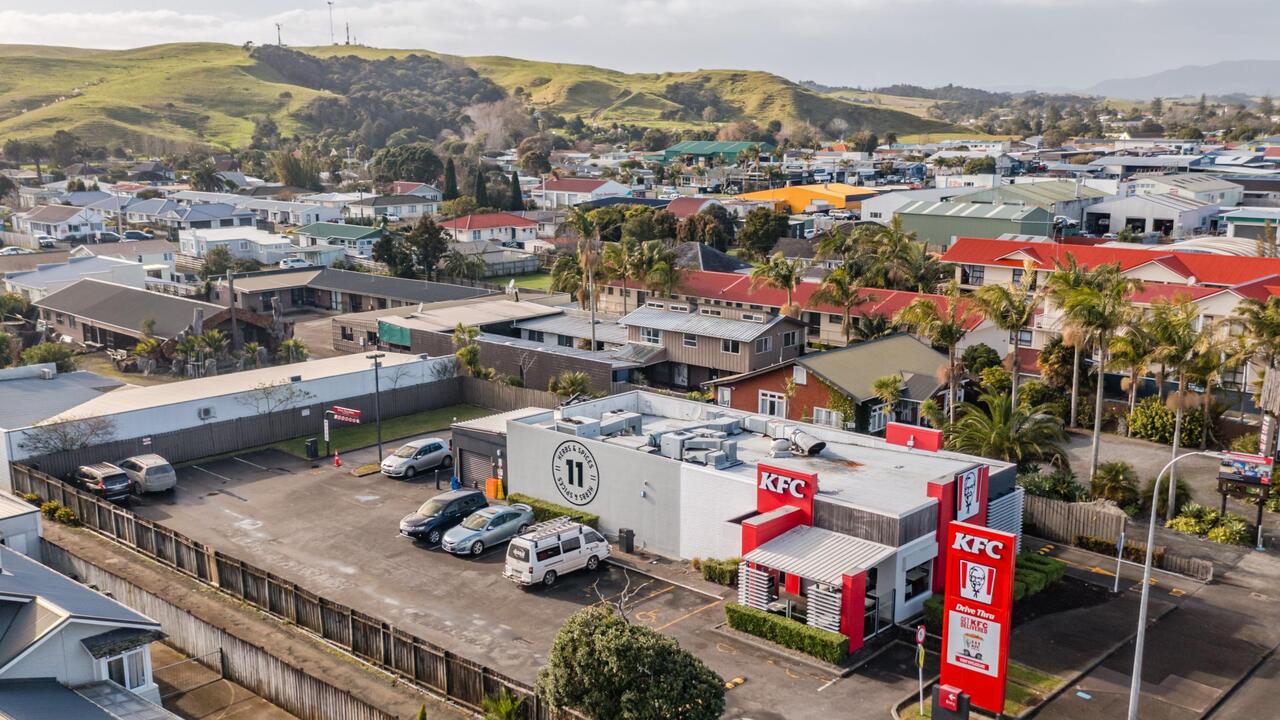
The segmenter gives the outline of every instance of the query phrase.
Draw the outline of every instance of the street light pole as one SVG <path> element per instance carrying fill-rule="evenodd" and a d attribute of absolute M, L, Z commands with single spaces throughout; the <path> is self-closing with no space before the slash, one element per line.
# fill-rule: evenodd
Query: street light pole
<path fill-rule="evenodd" d="M 377 441 L 379 464 L 383 459 L 383 448 L 381 428 L 379 370 L 381 366 L 381 359 L 385 357 L 385 353 L 373 353 L 365 357 L 373 361 L 374 379 L 375 383 L 374 406 Z"/>
<path fill-rule="evenodd" d="M 1177 462 L 1188 457 L 1204 455 L 1214 457 L 1222 457 L 1221 453 L 1210 451 L 1197 451 L 1183 454 L 1173 458 L 1165 465 L 1157 475 L 1153 486 L 1151 515 L 1145 557 L 1137 633 L 1127 716 L 1128 720 L 1138 720 L 1138 711 L 1141 683 L 1143 656 L 1145 640 L 1153 559 L 1153 551 L 1158 500 L 1161 480 Z"/>

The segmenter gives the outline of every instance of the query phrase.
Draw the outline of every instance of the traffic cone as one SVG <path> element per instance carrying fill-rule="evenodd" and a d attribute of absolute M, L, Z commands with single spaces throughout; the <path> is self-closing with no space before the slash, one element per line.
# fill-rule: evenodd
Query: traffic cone
<path fill-rule="evenodd" d="M 334 467 L 341 467 L 342 463 L 340 458 L 340 454 L 335 449 L 334 460 Z"/>

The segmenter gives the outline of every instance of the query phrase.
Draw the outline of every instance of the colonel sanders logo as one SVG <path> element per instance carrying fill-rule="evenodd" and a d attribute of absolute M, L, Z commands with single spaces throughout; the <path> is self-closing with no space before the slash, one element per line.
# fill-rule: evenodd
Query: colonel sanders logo
<path fill-rule="evenodd" d="M 957 520 L 963 521 L 977 514 L 979 508 L 978 485 L 979 474 L 977 469 L 973 469 L 966 472 L 957 478 L 956 515 Z"/>
<path fill-rule="evenodd" d="M 994 585 L 995 568 L 962 559 L 961 564 L 961 584 L 959 589 L 961 597 L 983 604 L 991 604 L 992 600 Z"/>

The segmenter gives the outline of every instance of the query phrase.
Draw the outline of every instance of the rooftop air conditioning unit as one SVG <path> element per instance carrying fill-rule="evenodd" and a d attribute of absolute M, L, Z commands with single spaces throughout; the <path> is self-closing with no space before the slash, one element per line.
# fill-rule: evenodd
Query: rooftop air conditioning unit
<path fill-rule="evenodd" d="M 595 438 L 601 435 L 601 422 L 593 418 L 582 416 L 575 416 L 556 420 L 556 431 L 586 438 Z"/>
<path fill-rule="evenodd" d="M 742 422 L 742 428 L 749 432 L 757 434 L 765 434 L 767 430 L 769 419 L 764 416 L 755 415 L 746 417 Z"/>
<path fill-rule="evenodd" d="M 39 378 L 46 380 L 52 380 L 56 375 L 56 369 L 52 368 L 41 368 L 39 372 Z"/>
<path fill-rule="evenodd" d="M 662 435 L 660 442 L 660 453 L 664 456 L 672 459 L 679 460 L 683 460 L 684 443 L 693 437 L 691 434 L 680 432 L 673 432 Z"/>
<path fill-rule="evenodd" d="M 609 411 L 604 414 L 600 421 L 600 431 L 602 435 L 609 436 L 621 433 L 637 435 L 641 433 L 642 416 L 637 413 L 626 411 Z"/>
<path fill-rule="evenodd" d="M 215 415 L 213 407 L 200 407 L 197 412 L 199 419 L 203 420 L 212 419 Z"/>

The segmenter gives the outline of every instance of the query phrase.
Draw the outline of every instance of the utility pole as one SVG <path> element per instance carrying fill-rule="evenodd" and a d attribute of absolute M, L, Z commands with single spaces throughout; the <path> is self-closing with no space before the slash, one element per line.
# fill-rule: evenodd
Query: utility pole
<path fill-rule="evenodd" d="M 346 39 L 346 45 L 351 45 L 351 40 L 349 22 L 345 23 Z"/>
<path fill-rule="evenodd" d="M 333 17 L 333 8 L 334 4 L 333 0 L 327 0 L 327 2 L 329 13 L 329 20 L 330 40 L 331 46 L 336 44 L 334 36 Z"/>
<path fill-rule="evenodd" d="M 281 23 L 274 23 L 277 31 L 277 46 L 283 47 L 281 31 L 282 26 Z"/>
<path fill-rule="evenodd" d="M 234 282 L 234 275 L 232 270 L 228 269 L 226 276 L 226 280 L 228 288 L 231 328 L 231 349 L 234 351 L 241 347 L 241 339 L 239 335 L 239 329 L 236 314 L 236 296 Z"/>
<path fill-rule="evenodd" d="M 377 442 L 379 464 L 383 459 L 383 448 L 381 428 L 379 370 L 381 366 L 381 359 L 385 357 L 385 353 L 373 353 L 364 357 L 373 361 L 373 365 L 375 386 L 374 405 Z"/>

